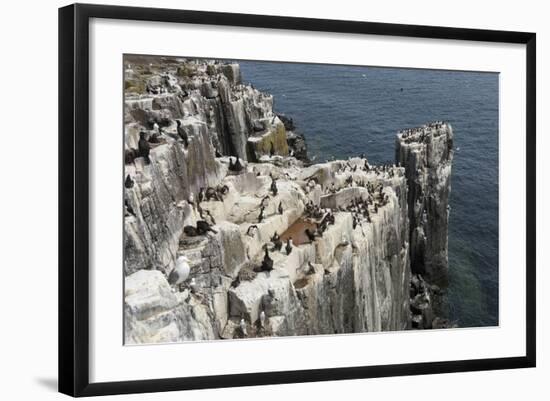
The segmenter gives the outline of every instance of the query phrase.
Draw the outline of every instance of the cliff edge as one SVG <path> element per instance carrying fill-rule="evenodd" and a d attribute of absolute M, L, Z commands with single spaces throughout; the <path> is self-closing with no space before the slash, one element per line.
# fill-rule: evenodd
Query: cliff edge
<path fill-rule="evenodd" d="M 453 138 L 450 126 L 431 138 L 429 149 L 417 150 L 398 139 L 398 153 L 404 167 L 394 165 L 372 166 L 365 157 L 308 165 L 297 154 L 307 157 L 303 137 L 294 135 L 292 120 L 274 113 L 272 96 L 242 83 L 238 65 L 183 59 L 159 59 L 155 62 L 139 58 L 125 61 L 125 211 L 124 262 L 125 284 L 125 340 L 127 344 L 256 337 L 403 330 L 412 327 L 431 327 L 432 315 L 422 311 L 425 324 L 414 320 L 417 295 L 426 293 L 411 272 L 411 256 L 420 261 L 420 242 L 415 239 L 415 251 L 409 249 L 413 232 L 427 232 L 425 248 L 433 252 L 431 272 L 446 259 L 446 239 L 428 246 L 428 239 L 444 233 L 438 227 L 449 196 L 441 188 L 447 181 L 437 175 L 450 173 L 451 149 L 443 155 L 443 136 Z M 183 259 L 187 270 L 181 282 L 173 281 Z M 436 212 L 432 223 L 422 223 L 423 209 L 429 221 Z M 411 173 L 413 167 L 425 169 L 418 176 Z M 411 184 L 420 186 L 411 199 Z M 418 201 L 427 207 L 416 210 Z M 437 193 L 437 204 L 430 203 Z"/>

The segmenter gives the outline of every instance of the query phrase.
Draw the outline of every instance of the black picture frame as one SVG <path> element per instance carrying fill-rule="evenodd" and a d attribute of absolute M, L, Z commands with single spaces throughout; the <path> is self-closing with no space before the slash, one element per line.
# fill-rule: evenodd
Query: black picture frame
<path fill-rule="evenodd" d="M 454 28 L 257 15 L 98 5 L 75 4 L 59 8 L 59 391 L 72 396 L 87 396 L 228 387 L 411 375 L 535 367 L 536 363 L 536 198 L 536 33 Z M 524 44 L 526 48 L 526 220 L 526 355 L 519 357 L 452 361 L 275 372 L 95 383 L 89 381 L 89 186 L 88 114 L 89 102 L 89 23 L 91 18 L 169 22 L 213 25 L 395 36 Z"/>

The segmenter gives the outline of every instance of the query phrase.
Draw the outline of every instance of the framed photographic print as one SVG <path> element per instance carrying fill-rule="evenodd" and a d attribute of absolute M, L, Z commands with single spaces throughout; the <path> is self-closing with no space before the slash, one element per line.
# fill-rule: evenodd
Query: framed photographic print
<path fill-rule="evenodd" d="M 59 9 L 59 390 L 65 394 L 83 396 L 529 367 L 535 366 L 535 33 L 531 33 L 80 4 Z"/>

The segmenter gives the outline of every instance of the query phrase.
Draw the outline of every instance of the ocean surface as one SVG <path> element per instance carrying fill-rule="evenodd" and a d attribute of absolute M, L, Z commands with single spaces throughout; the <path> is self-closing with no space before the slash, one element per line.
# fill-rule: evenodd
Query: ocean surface
<path fill-rule="evenodd" d="M 498 325 L 498 140 L 499 77 L 497 73 L 459 72 L 430 70 L 261 62 L 240 61 L 243 81 L 274 95 L 274 109 L 293 118 L 298 131 L 305 135 L 310 158 L 315 157 L 318 162 L 331 158 L 345 158 L 365 153 L 371 163 L 394 162 L 395 135 L 399 129 L 417 126 L 433 120 L 446 120 L 453 126 L 455 153 L 452 171 L 451 187 L 449 241 L 449 287 L 447 292 L 448 314 L 461 327 L 474 327 Z"/>

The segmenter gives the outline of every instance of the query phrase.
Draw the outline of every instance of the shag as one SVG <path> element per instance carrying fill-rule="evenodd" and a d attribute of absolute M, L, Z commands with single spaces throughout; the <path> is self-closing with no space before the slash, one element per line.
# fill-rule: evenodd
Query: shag
<path fill-rule="evenodd" d="M 192 226 L 189 225 L 184 227 L 184 233 L 188 236 L 193 237 L 198 235 L 198 232 L 196 228 Z"/>
<path fill-rule="evenodd" d="M 287 255 L 291 255 L 290 254 L 292 251 L 292 239 L 293 238 L 289 237 L 286 244 L 285 248 Z"/>
<path fill-rule="evenodd" d="M 282 202 L 280 202 L 278 207 L 278 211 L 281 216 L 283 213 L 283 211 Z"/>
<path fill-rule="evenodd" d="M 306 228 L 305 231 L 305 233 L 311 242 L 313 242 L 315 241 L 315 237 L 314 233 L 309 230 L 309 228 Z"/>
<path fill-rule="evenodd" d="M 236 159 L 236 161 L 233 167 L 234 167 L 234 171 L 239 172 L 243 170 L 243 167 L 241 163 L 240 164 L 239 156 L 237 156 Z"/>
<path fill-rule="evenodd" d="M 131 175 L 127 174 L 124 185 L 125 187 L 125 188 L 129 189 L 133 187 L 134 186 L 134 182 L 130 176 Z"/>
<path fill-rule="evenodd" d="M 306 272 L 307 275 L 315 274 L 315 268 L 313 264 L 309 261 L 308 262 L 308 270 Z"/>
<path fill-rule="evenodd" d="M 272 179 L 272 181 L 270 189 L 272 192 L 274 197 L 275 196 L 276 196 L 278 192 L 278 191 L 275 179 Z"/>
<path fill-rule="evenodd" d="M 203 187 L 201 187 L 198 194 L 198 202 L 200 203 L 204 200 L 205 196 L 205 188 Z"/>
<path fill-rule="evenodd" d="M 203 220 L 199 220 L 198 222 L 197 220 L 197 231 L 199 235 L 203 235 L 207 233 L 207 232 L 211 232 L 215 234 L 218 232 L 211 228 L 211 227 L 207 222 Z"/>
<path fill-rule="evenodd" d="M 246 327 L 246 323 L 243 317 L 240 322 L 240 329 L 243 336 L 248 336 L 247 330 Z"/>
<path fill-rule="evenodd" d="M 282 246 L 282 242 L 279 235 L 275 232 L 273 237 L 271 239 L 272 243 L 273 241 L 274 247 L 272 248 L 272 252 L 281 250 Z"/>
<path fill-rule="evenodd" d="M 133 209 L 128 202 L 128 200 L 126 200 L 124 201 L 125 207 L 125 209 L 128 214 L 129 215 L 136 216 L 134 211 Z"/>
<path fill-rule="evenodd" d="M 264 258 L 262 262 L 261 269 L 263 271 L 269 271 L 273 270 L 273 261 L 270 257 L 268 252 L 268 248 L 266 247 L 265 246 L 265 251 Z"/>

